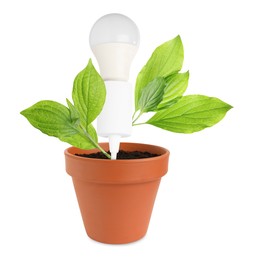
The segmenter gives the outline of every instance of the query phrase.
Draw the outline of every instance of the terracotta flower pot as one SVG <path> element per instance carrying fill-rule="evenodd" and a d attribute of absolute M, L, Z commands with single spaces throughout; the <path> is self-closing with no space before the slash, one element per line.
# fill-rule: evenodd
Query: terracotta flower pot
<path fill-rule="evenodd" d="M 72 147 L 65 150 L 66 168 L 67 173 L 72 176 L 73 182 L 85 228 L 89 237 L 100 242 L 112 244 L 119 244 L 132 242 L 140 239 L 146 234 L 159 184 L 162 176 L 166 174 L 168 169 L 168 165 L 169 151 L 161 147 L 151 145 L 130 143 L 121 143 L 120 148 L 127 151 L 146 151 L 153 153 L 160 154 L 160 156 L 146 159 L 122 160 L 106 160 L 85 158 L 74 155 L 77 153 L 90 153 L 97 152 L 96 149 L 87 151 Z M 102 143 L 101 146 L 108 151 L 108 143 Z"/>

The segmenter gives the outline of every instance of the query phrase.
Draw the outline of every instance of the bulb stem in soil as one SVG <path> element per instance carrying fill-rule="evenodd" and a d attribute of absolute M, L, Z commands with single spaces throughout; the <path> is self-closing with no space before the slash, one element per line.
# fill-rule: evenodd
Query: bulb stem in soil
<path fill-rule="evenodd" d="M 116 160 L 117 158 L 117 154 L 119 151 L 120 144 L 120 140 L 121 136 L 119 135 L 110 135 L 109 138 L 109 147 L 111 155 L 111 160 Z"/>

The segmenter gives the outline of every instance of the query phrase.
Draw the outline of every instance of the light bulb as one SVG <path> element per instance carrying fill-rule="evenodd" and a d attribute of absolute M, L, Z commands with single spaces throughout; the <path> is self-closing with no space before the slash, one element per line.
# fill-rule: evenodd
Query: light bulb
<path fill-rule="evenodd" d="M 124 15 L 120 14 L 107 14 L 99 19 L 93 26 L 91 30 L 89 40 L 91 48 L 98 62 L 100 70 L 100 73 L 104 80 L 120 80 L 127 81 L 129 76 L 129 72 L 131 63 L 137 51 L 139 44 L 140 38 L 138 29 L 135 23 L 131 19 Z"/>
<path fill-rule="evenodd" d="M 132 88 L 131 84 L 127 82 L 129 76 L 130 66 L 139 46 L 139 31 L 135 23 L 129 18 L 121 14 L 109 14 L 100 18 L 93 26 L 91 30 L 89 39 L 91 48 L 98 62 L 101 76 L 105 80 L 106 90 L 106 100 L 102 111 L 98 117 L 97 122 L 97 132 L 99 136 L 105 137 L 109 137 L 109 145 L 112 159 L 116 159 L 120 144 L 120 138 L 123 137 L 130 136 L 132 131 Z"/>

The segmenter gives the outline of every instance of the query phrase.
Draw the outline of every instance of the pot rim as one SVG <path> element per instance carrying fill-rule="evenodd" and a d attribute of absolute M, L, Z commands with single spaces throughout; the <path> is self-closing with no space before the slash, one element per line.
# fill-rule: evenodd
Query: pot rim
<path fill-rule="evenodd" d="M 101 151 L 97 148 L 87 150 L 79 148 L 72 146 L 65 149 L 64 154 L 67 156 L 75 158 L 76 156 L 77 160 L 86 160 L 96 162 L 100 162 L 109 164 L 114 163 L 130 162 L 141 163 L 145 161 L 154 160 L 159 160 L 164 156 L 169 156 L 170 152 L 169 150 L 165 148 L 160 146 L 142 143 L 126 142 L 121 142 L 120 145 L 140 145 L 152 148 L 156 147 L 156 148 L 161 150 L 165 152 L 163 153 L 158 155 L 158 156 L 146 158 L 136 159 L 129 159 L 111 160 L 107 159 L 91 158 L 79 156 L 75 155 L 72 151 L 75 150 L 79 150 L 83 153 L 88 154 L 99 152 Z M 102 142 L 98 144 L 102 147 L 103 146 L 108 146 L 108 142 Z"/>
<path fill-rule="evenodd" d="M 168 170 L 168 160 L 170 152 L 166 149 L 162 147 L 148 144 L 134 143 L 121 143 L 122 150 L 135 151 L 137 150 L 142 151 L 146 151 L 159 154 L 159 156 L 147 158 L 139 159 L 110 160 L 81 157 L 74 154 L 77 153 L 90 153 L 100 151 L 97 149 L 85 150 L 74 147 L 70 147 L 65 150 L 66 172 L 75 179 L 90 182 L 117 184 L 125 184 L 147 182 L 157 180 L 166 174 Z M 109 145 L 108 143 L 101 143 L 99 144 L 103 149 L 107 149 Z"/>

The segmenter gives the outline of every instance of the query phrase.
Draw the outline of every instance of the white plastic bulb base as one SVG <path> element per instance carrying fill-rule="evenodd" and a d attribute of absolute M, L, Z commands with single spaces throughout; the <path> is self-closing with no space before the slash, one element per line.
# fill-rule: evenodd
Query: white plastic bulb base
<path fill-rule="evenodd" d="M 132 87 L 129 82 L 121 81 L 105 81 L 106 89 L 106 100 L 103 109 L 97 119 L 97 132 L 100 137 L 109 137 L 109 143 L 111 155 L 111 159 L 116 159 L 116 156 L 119 150 L 120 142 L 120 138 L 130 136 L 132 132 Z"/>
<path fill-rule="evenodd" d="M 132 61 L 136 53 L 138 48 L 137 46 L 125 43 L 106 43 L 104 44 L 100 44 L 92 47 L 92 50 L 98 62 L 101 76 L 105 80 L 114 80 L 127 81 L 129 77 L 129 69 Z"/>

